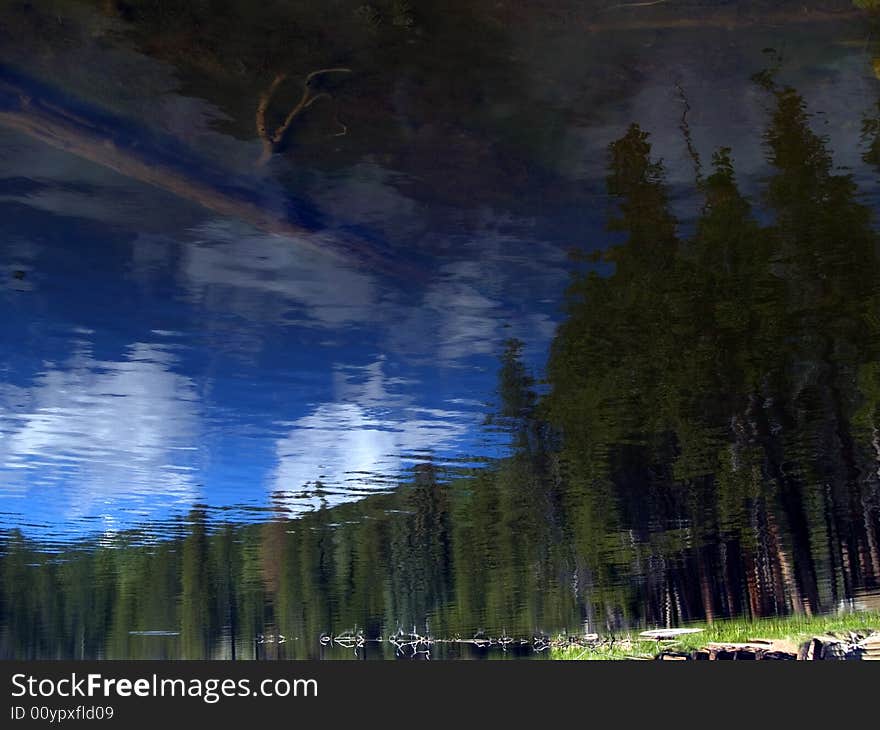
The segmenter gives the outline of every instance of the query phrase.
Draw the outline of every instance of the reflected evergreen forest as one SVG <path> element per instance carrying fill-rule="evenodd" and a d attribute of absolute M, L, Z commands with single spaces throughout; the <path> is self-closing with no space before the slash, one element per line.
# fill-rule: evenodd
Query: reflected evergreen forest
<path fill-rule="evenodd" d="M 319 508 L 289 519 L 283 510 L 248 525 L 196 506 L 160 539 L 147 539 L 135 528 L 101 539 L 83 539 L 51 554 L 19 529 L 4 532 L 0 562 L 0 654 L 9 657 L 307 658 L 333 654 L 318 637 L 356 630 L 371 638 L 411 629 L 439 637 L 601 631 L 711 620 L 831 612 L 880 587 L 880 245 L 871 208 L 849 171 L 840 169 L 799 90 L 780 83 L 771 69 L 752 80 L 768 109 L 762 144 L 770 172 L 755 195 L 741 192 L 731 150 L 719 145 L 709 161 L 690 148 L 698 217 L 686 225 L 675 220 L 662 147 L 636 122 L 606 149 L 607 229 L 615 242 L 598 252 L 575 254 L 563 312 L 542 369 L 525 363 L 525 338 L 509 337 L 496 361 L 497 394 L 483 427 L 508 439 L 509 453 L 466 466 L 420 462 L 394 488 L 338 505 L 323 500 L 320 481 L 313 492 Z M 862 131 L 866 163 L 877 165 L 880 123 L 866 118 Z"/>

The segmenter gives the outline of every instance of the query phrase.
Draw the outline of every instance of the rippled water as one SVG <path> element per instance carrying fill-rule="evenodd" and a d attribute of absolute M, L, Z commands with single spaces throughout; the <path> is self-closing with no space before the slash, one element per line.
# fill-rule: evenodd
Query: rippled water
<path fill-rule="evenodd" d="M 319 639 L 351 632 L 372 639 L 402 631 L 437 637 L 509 636 L 527 640 L 561 631 L 603 631 L 713 619 L 872 608 L 880 579 L 880 487 L 877 426 L 880 389 L 877 208 L 880 124 L 876 17 L 847 3 L 680 2 L 626 8 L 609 3 L 349 2 L 290 7 L 73 0 L 50 4 L 8 3 L 0 17 L 0 655 L 31 657 L 258 657 L 349 656 L 350 647 Z M 393 645 L 361 645 L 359 654 L 395 656 Z M 448 655 L 480 656 L 479 648 L 449 646 Z"/>

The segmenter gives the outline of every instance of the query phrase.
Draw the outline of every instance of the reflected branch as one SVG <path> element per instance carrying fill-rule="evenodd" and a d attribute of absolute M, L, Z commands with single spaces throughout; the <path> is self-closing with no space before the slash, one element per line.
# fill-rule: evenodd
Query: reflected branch
<path fill-rule="evenodd" d="M 297 245 L 344 262 L 356 262 L 389 275 L 422 278 L 425 273 L 399 260 L 393 261 L 369 247 L 335 240 L 328 245 L 327 238 L 256 203 L 257 190 L 215 179 L 204 171 L 187 169 L 179 150 L 145 150 L 136 138 L 98 121 L 94 121 L 60 106 L 30 90 L 17 80 L 0 77 L 0 126 L 14 130 L 40 142 L 111 170 L 129 178 L 163 190 L 224 217 L 237 218 L 263 232 L 295 239 Z M 285 122 L 267 140 L 271 146 L 279 145 L 296 115 L 322 97 L 324 93 L 313 95 L 307 85 L 319 74 L 349 71 L 345 69 L 322 69 L 306 76 L 306 93 Z M 258 115 L 258 128 L 267 136 L 264 109 Z M 284 78 L 280 78 L 267 92 L 267 99 L 261 106 L 267 106 L 271 92 Z"/>
<path fill-rule="evenodd" d="M 283 143 L 292 124 L 299 115 L 321 98 L 332 98 L 328 91 L 314 94 L 311 85 L 313 80 L 320 76 L 333 73 L 351 73 L 352 69 L 341 67 L 319 69 L 308 74 L 303 83 L 303 91 L 299 100 L 288 113 L 283 121 L 272 134 L 269 131 L 266 120 L 266 116 L 270 103 L 278 88 L 287 78 L 287 74 L 283 73 L 276 75 L 269 87 L 261 94 L 256 113 L 256 131 L 263 142 L 263 152 L 258 162 L 259 165 L 264 165 L 279 148 Z"/>

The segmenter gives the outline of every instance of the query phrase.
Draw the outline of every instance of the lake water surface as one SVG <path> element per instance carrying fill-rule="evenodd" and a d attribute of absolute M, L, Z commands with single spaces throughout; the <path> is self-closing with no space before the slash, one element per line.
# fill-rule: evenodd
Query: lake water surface
<path fill-rule="evenodd" d="M 307 3 L 58 0 L 15 1 L 0 8 L 0 656 L 26 658 L 391 657 L 401 653 L 386 642 L 333 641 L 332 636 L 512 637 L 506 656 L 532 656 L 535 637 L 876 607 L 880 578 L 880 104 L 880 22 L 852 3 L 673 0 L 659 3 L 354 0 Z M 443 656 L 486 656 L 478 647 L 449 644 Z"/>

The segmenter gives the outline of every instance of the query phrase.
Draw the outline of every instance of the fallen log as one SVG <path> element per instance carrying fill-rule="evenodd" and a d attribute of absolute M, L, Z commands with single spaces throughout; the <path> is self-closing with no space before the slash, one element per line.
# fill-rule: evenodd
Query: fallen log
<path fill-rule="evenodd" d="M 668 629 L 658 629 L 641 632 L 639 636 L 660 641 L 663 640 L 672 640 L 680 636 L 685 635 L 703 632 L 703 628 L 670 628 Z"/>
<path fill-rule="evenodd" d="M 709 654 L 709 660 L 725 658 L 743 660 L 753 659 L 758 660 L 770 659 L 779 660 L 796 660 L 798 655 L 798 647 L 790 641 L 752 641 L 739 643 L 735 642 L 710 642 L 706 648 Z"/>

